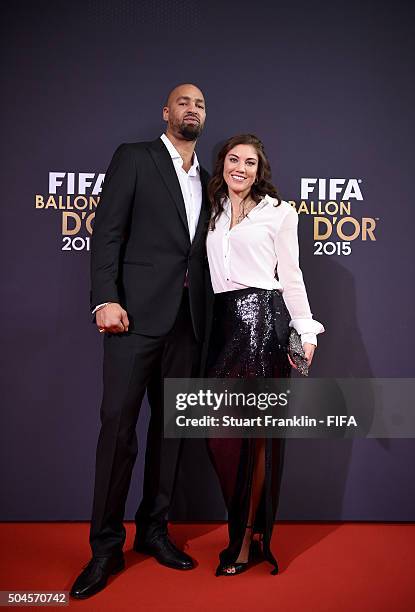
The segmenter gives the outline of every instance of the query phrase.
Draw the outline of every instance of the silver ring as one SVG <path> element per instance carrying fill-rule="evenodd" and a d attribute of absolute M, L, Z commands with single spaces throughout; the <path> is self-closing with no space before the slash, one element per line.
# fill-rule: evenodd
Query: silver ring
<path fill-rule="evenodd" d="M 104 333 L 105 331 L 105 329 L 103 328 L 99 328 L 99 333 Z"/>

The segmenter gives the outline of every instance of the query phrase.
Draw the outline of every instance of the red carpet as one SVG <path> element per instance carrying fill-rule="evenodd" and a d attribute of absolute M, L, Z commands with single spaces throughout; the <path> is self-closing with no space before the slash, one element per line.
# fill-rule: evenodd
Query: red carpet
<path fill-rule="evenodd" d="M 215 578 L 214 573 L 217 562 L 217 553 L 226 542 L 226 526 L 216 524 L 172 525 L 170 531 L 176 542 L 200 563 L 194 571 L 182 572 L 162 567 L 153 559 L 136 554 L 131 550 L 134 533 L 134 526 L 127 522 L 126 570 L 112 579 L 105 590 L 87 601 L 70 601 L 70 608 L 96 612 L 114 611 L 241 612 L 292 611 L 311 612 L 407 612 L 415 610 L 415 524 L 322 523 L 281 523 L 276 525 L 273 538 L 273 547 L 280 564 L 280 575 L 270 576 L 270 565 L 262 563 L 240 576 Z M 89 560 L 88 527 L 87 523 L 2 523 L 0 529 L 2 554 L 0 570 L 0 590 L 68 590 L 83 565 Z"/>

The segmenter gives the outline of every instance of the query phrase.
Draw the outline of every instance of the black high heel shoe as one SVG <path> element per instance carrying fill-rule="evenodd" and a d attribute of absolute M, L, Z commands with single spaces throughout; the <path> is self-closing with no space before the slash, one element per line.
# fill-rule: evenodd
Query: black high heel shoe
<path fill-rule="evenodd" d="M 237 574 L 241 574 L 257 563 L 263 556 L 260 541 L 252 539 L 250 545 L 248 559 L 248 561 L 244 562 L 227 563 L 225 564 L 220 563 L 216 570 L 215 575 L 218 576 L 232 576 Z M 249 524 L 246 529 L 253 528 Z"/>

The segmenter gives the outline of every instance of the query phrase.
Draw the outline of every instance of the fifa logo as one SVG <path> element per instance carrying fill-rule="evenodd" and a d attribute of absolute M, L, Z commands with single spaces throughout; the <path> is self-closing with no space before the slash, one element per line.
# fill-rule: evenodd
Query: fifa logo
<path fill-rule="evenodd" d="M 363 196 L 361 186 L 363 180 L 355 178 L 310 178 L 301 178 L 301 198 L 299 202 L 294 201 L 290 202 L 299 215 L 304 214 L 312 216 L 313 222 L 314 255 L 329 255 L 346 256 L 352 254 L 352 244 L 357 240 L 369 243 L 376 243 L 376 231 L 379 218 L 362 216 L 362 209 L 360 205 L 363 201 Z M 353 214 L 352 207 L 358 205 L 357 215 Z"/>
<path fill-rule="evenodd" d="M 99 203 L 105 174 L 93 172 L 63 172 L 49 171 L 48 194 L 35 194 L 35 208 L 39 211 L 55 210 L 61 214 L 62 251 L 90 251 L 90 237 L 92 233 L 96 209 Z"/>
<path fill-rule="evenodd" d="M 77 194 L 85 195 L 89 189 L 92 195 L 99 195 L 102 190 L 102 184 L 106 174 L 87 173 L 81 172 L 77 173 L 69 172 L 49 172 L 49 194 L 56 194 L 61 186 L 66 194 Z"/>
<path fill-rule="evenodd" d="M 348 179 L 340 178 L 332 178 L 328 179 L 322 178 L 301 178 L 301 200 L 307 200 L 316 196 L 319 200 L 346 201 L 353 199 L 363 201 L 363 196 L 359 184 L 360 180 L 353 178 Z"/>

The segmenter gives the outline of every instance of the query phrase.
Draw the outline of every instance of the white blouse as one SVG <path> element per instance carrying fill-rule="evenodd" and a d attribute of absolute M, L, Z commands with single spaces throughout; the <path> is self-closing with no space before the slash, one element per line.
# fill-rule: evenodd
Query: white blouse
<path fill-rule="evenodd" d="M 302 343 L 307 342 L 317 345 L 316 335 L 325 331 L 323 325 L 317 321 L 313 320 L 299 263 L 298 228 L 298 214 L 289 203 L 282 201 L 279 206 L 274 206 L 278 202 L 267 194 L 249 213 L 242 221 L 230 229 L 231 219 L 231 204 L 228 197 L 224 202 L 224 211 L 217 220 L 214 231 L 209 230 L 207 238 L 207 252 L 213 291 L 217 293 L 250 287 L 281 290 L 291 318 L 290 327 L 294 327 L 301 336 Z M 275 278 L 276 267 L 279 281 Z"/>

